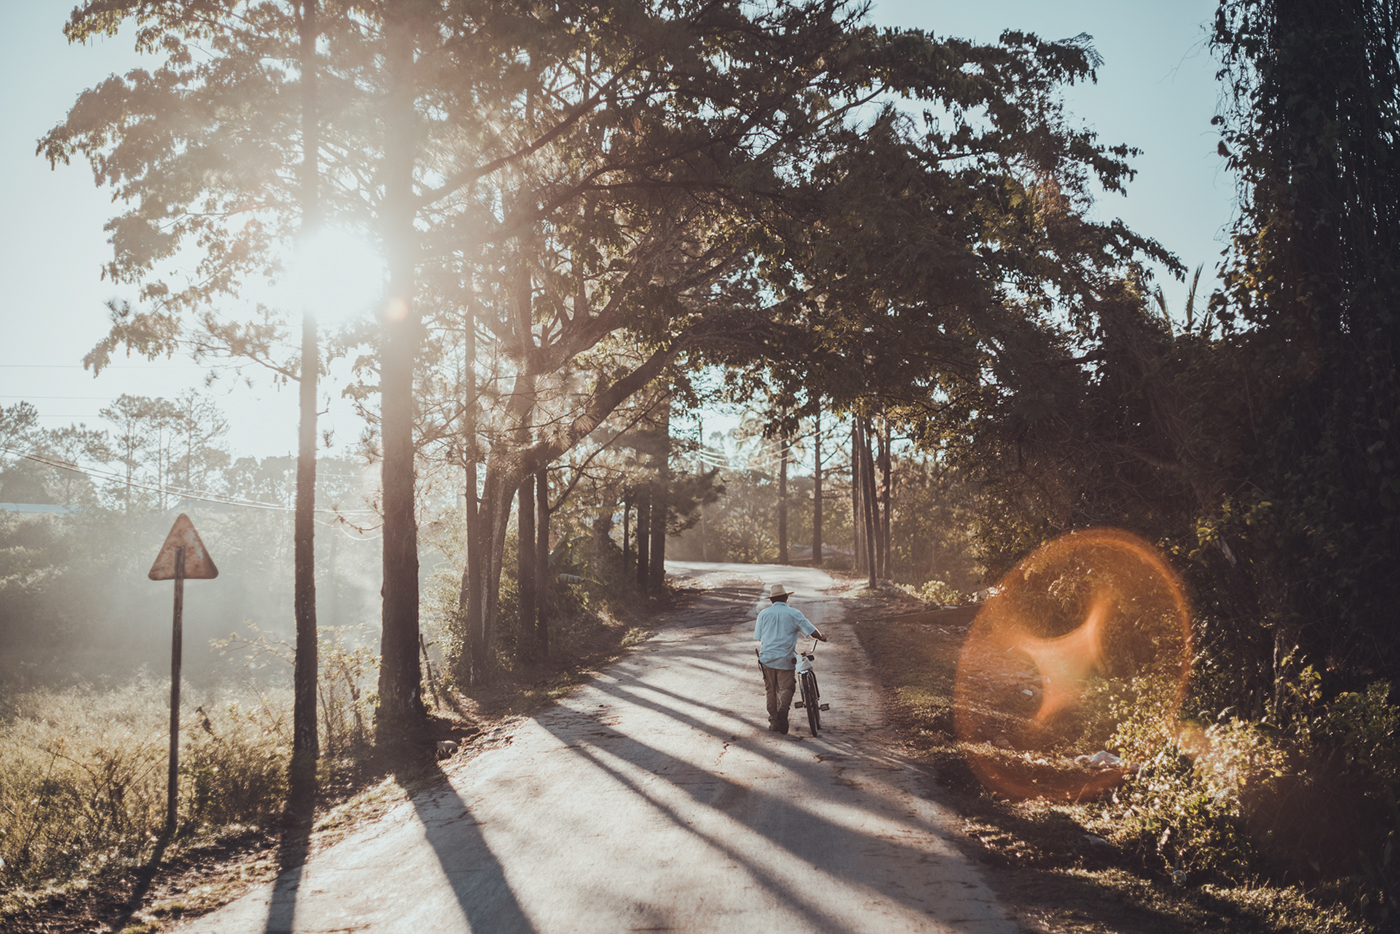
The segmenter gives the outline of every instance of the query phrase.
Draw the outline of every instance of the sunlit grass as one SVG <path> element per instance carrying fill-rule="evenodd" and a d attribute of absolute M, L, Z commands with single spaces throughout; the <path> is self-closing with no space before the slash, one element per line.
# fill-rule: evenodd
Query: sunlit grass
<path fill-rule="evenodd" d="M 169 725 L 168 688 L 144 677 L 119 688 L 102 690 L 86 687 L 35 691 L 7 698 L 0 726 L 0 852 L 6 889 L 42 887 L 101 873 L 110 866 L 136 863 L 151 854 L 165 821 Z M 237 689 L 215 693 L 187 691 L 190 702 L 182 709 L 178 825 L 186 833 L 236 830 L 239 826 L 263 824 L 277 812 L 283 796 L 285 766 L 289 756 L 289 699 L 276 693 Z"/>

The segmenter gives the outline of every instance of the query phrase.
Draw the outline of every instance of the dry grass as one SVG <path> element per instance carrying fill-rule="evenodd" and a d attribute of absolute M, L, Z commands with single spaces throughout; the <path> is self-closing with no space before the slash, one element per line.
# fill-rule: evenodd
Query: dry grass
<path fill-rule="evenodd" d="M 546 662 L 516 666 L 488 688 L 461 694 L 434 683 L 424 696 L 442 701 L 421 736 L 393 748 L 373 747 L 363 726 L 372 721 L 356 653 L 323 643 L 321 709 L 322 758 L 314 825 L 300 830 L 284 813 L 291 740 L 291 692 L 262 690 L 253 681 L 215 693 L 182 689 L 179 833 L 163 841 L 168 750 L 168 684 L 141 678 L 119 688 L 36 691 L 0 699 L 0 930 L 17 934 L 115 929 L 134 934 L 211 911 L 284 868 L 288 835 L 299 836 L 300 859 L 329 845 L 445 777 L 431 753 L 438 738 L 460 742 L 459 761 L 508 739 L 515 721 L 549 704 L 651 633 L 650 621 L 601 615 L 560 629 L 558 654 Z M 233 647 L 275 667 L 286 661 L 287 646 L 256 636 Z M 688 599 L 682 592 L 666 604 Z"/>

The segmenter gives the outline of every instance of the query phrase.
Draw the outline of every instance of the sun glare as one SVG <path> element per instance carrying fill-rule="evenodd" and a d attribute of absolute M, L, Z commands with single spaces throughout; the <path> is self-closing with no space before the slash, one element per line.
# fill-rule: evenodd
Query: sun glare
<path fill-rule="evenodd" d="M 384 287 L 384 263 L 382 257 L 364 240 L 341 228 L 326 226 L 300 242 L 291 270 L 290 283 L 299 308 L 313 313 L 320 324 L 335 324 L 348 321 L 374 309 L 382 298 Z"/>
<path fill-rule="evenodd" d="M 1123 770 L 1113 768 L 1091 773 L 1059 766 L 1075 753 L 1099 750 L 1115 727 L 1102 708 L 1104 697 L 1151 690 L 1162 696 L 1137 698 L 1147 709 L 1163 711 L 1162 734 L 1172 736 L 1189 666 L 1191 638 L 1190 610 L 1183 585 L 1164 557 L 1147 542 L 1120 530 L 1099 529 L 1069 534 L 1035 551 L 1006 576 L 975 619 L 961 653 L 955 685 L 955 723 L 968 763 L 987 787 L 1013 797 L 1076 798 L 1103 790 L 1120 779 Z"/>

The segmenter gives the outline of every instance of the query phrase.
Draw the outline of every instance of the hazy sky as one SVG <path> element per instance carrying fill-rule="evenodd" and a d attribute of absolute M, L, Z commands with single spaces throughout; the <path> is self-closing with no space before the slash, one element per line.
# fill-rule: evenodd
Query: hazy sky
<path fill-rule="evenodd" d="M 82 420 L 95 426 L 99 409 L 122 392 L 169 396 L 202 380 L 203 370 L 182 358 L 153 364 L 127 359 L 95 379 L 81 368 L 81 358 L 107 331 L 105 300 L 131 296 L 100 278 L 102 264 L 111 256 L 102 225 L 118 211 L 107 191 L 96 189 L 85 163 L 51 170 L 34 152 L 36 139 L 61 120 L 80 92 L 114 71 L 125 71 L 137 61 L 127 40 L 110 40 L 70 48 L 60 30 L 76 0 L 0 0 L 0 76 L 6 91 L 0 103 L 0 218 L 0 276 L 6 300 L 0 346 L 0 406 L 26 399 L 38 407 L 48 428 Z M 1222 247 L 1233 204 L 1233 184 L 1215 153 L 1216 137 L 1209 122 L 1216 109 L 1215 67 L 1205 43 L 1204 27 L 1213 15 L 1215 0 L 967 0 L 880 0 L 871 11 L 875 22 L 989 41 L 1010 27 L 1057 39 L 1089 32 L 1105 61 L 1096 84 L 1070 89 L 1067 108 L 1109 143 L 1125 142 L 1143 149 L 1128 197 L 1106 197 L 1096 208 L 1101 219 L 1121 216 L 1129 226 L 1162 242 L 1192 268 L 1204 261 L 1208 277 Z M 262 384 L 250 389 L 226 380 L 219 400 L 235 425 L 227 441 L 236 454 L 285 454 L 296 449 L 296 394 Z M 360 431 L 348 413 L 333 408 L 329 420 L 342 454 Z M 1186 287 L 1164 281 L 1173 309 L 1182 306 Z"/>

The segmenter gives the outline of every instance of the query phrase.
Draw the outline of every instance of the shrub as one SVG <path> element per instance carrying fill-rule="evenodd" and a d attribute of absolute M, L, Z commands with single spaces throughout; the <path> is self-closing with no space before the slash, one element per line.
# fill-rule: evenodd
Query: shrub
<path fill-rule="evenodd" d="M 941 579 L 932 579 L 923 584 L 913 595 L 927 605 L 940 607 L 963 606 L 968 605 L 974 602 L 974 596 L 958 590 Z"/>

